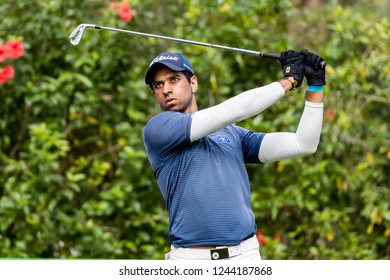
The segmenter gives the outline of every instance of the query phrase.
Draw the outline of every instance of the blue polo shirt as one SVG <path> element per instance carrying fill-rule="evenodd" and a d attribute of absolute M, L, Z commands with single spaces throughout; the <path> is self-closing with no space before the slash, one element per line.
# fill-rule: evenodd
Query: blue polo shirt
<path fill-rule="evenodd" d="M 190 131 L 192 118 L 191 114 L 168 111 L 157 115 L 148 122 L 144 129 L 143 138 L 148 157 L 167 207 L 169 218 L 169 238 L 174 247 L 189 247 L 209 245 L 234 245 L 255 234 L 256 230 L 254 215 L 251 208 L 250 189 L 248 175 L 244 163 L 259 163 L 258 154 L 260 145 L 264 135 L 234 125 L 230 125 L 220 130 L 192 143 L 190 139 Z"/>

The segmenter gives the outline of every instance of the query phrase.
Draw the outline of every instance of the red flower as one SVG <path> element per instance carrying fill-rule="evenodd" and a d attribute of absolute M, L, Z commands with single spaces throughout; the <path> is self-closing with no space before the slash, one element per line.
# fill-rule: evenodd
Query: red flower
<path fill-rule="evenodd" d="M 23 43 L 20 41 L 14 40 L 16 41 L 10 40 L 6 42 L 5 47 L 7 53 L 8 51 L 9 57 L 10 57 L 14 59 L 18 59 L 19 57 L 23 55 L 24 51 Z"/>
<path fill-rule="evenodd" d="M 4 68 L 5 69 L 0 69 L 0 84 L 4 84 L 5 83 L 10 79 L 14 77 L 14 72 L 15 74 L 14 68 L 11 66 L 9 65 Z"/>
<path fill-rule="evenodd" d="M 0 43 L 0 62 L 1 62 L 8 58 L 9 56 L 8 48 L 6 48 L 6 46 L 4 44 Z"/>
<path fill-rule="evenodd" d="M 335 118 L 335 112 L 331 109 L 327 109 L 326 112 L 326 117 L 331 120 Z"/>
<path fill-rule="evenodd" d="M 133 16 L 134 15 L 135 15 L 134 11 L 131 10 L 130 4 L 124 1 L 122 1 L 119 10 L 119 14 L 122 21 L 126 23 L 130 22 Z"/>
<path fill-rule="evenodd" d="M 268 243 L 267 242 L 264 235 L 263 230 L 264 229 L 258 229 L 256 234 L 258 241 L 260 245 L 264 244 Z"/>

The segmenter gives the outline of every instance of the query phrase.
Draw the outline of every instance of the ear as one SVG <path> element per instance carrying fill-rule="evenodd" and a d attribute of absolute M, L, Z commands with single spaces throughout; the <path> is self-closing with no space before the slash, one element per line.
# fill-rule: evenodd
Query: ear
<path fill-rule="evenodd" d="M 192 93 L 195 93 L 197 91 L 198 85 L 197 77 L 196 76 L 192 76 L 190 80 L 190 84 Z"/>

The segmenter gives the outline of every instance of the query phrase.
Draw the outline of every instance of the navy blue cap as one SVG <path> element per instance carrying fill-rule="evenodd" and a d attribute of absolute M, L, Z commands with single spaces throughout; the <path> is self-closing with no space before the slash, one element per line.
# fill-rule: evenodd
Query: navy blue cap
<path fill-rule="evenodd" d="M 179 53 L 164 52 L 160 54 L 159 54 L 150 64 L 145 76 L 145 83 L 149 85 L 152 83 L 152 80 L 156 71 L 157 70 L 159 65 L 164 65 L 172 70 L 180 72 L 186 70 L 195 75 L 194 72 L 190 63 L 184 56 Z"/>

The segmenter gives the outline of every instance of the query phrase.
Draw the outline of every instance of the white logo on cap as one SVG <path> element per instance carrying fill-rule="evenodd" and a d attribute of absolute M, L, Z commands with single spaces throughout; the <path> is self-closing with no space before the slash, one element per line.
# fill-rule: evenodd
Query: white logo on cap
<path fill-rule="evenodd" d="M 179 59 L 178 57 L 169 55 L 167 56 L 162 55 L 158 57 L 153 60 L 150 65 L 154 64 L 155 63 L 159 62 L 163 60 L 169 60 L 178 61 Z"/>

